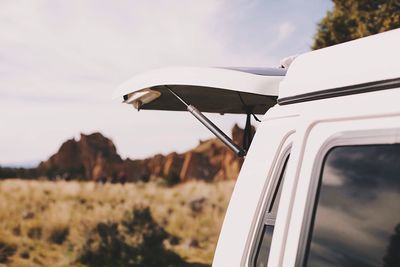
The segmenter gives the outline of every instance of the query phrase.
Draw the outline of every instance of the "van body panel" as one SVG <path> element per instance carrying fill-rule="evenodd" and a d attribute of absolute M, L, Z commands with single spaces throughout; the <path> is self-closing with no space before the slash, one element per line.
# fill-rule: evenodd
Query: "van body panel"
<path fill-rule="evenodd" d="M 269 110 L 260 125 L 238 179 L 224 222 L 216 252 L 213 266 L 249 266 L 249 259 L 258 220 L 261 213 L 260 204 L 264 197 L 260 188 L 268 187 L 270 183 L 271 173 L 277 163 L 276 160 L 281 150 L 276 146 L 283 143 L 284 133 L 296 131 L 291 137 L 292 146 L 277 217 L 274 232 L 268 266 L 301 266 L 296 262 L 305 234 L 303 225 L 306 218 L 307 200 L 314 197 L 310 192 L 312 175 L 317 159 L 318 153 L 333 138 L 340 139 L 352 133 L 359 133 L 351 142 L 356 143 L 374 138 L 375 142 L 382 143 L 392 143 L 400 141 L 400 107 L 397 102 L 400 97 L 400 90 L 398 88 L 388 90 L 321 100 L 282 106 L 277 105 Z M 260 164 L 263 160 L 265 165 L 262 169 Z M 247 236 L 246 243 L 244 237 L 247 230 Z M 242 217 L 252 217 L 252 222 L 247 218 Z"/>
<path fill-rule="evenodd" d="M 258 261 L 262 261 L 262 258 L 268 256 L 262 250 L 260 246 L 265 234 L 264 230 L 268 228 L 270 233 L 271 231 L 274 236 L 274 229 L 276 225 L 274 222 L 276 218 L 275 211 L 279 209 L 280 201 L 279 192 L 286 177 L 288 159 L 291 158 L 293 141 L 296 133 L 293 129 L 285 139 L 284 143 L 281 150 L 277 152 L 277 160 L 272 172 L 268 180 L 268 183 L 265 183 L 263 191 L 259 200 L 256 213 L 258 215 L 253 218 L 252 233 L 248 236 L 246 250 L 243 256 L 242 266 L 247 264 L 251 266 Z M 291 120 L 295 123 L 295 119 Z"/>
<path fill-rule="evenodd" d="M 271 250 L 272 256 L 269 261 L 269 266 L 302 266 L 297 262 L 301 238 L 308 234 L 302 225 L 306 219 L 307 200 L 314 197 L 310 192 L 311 182 L 319 151 L 326 148 L 327 142 L 329 146 L 332 139 L 340 140 L 344 145 L 344 137 L 357 133 L 347 144 L 356 144 L 373 140 L 378 143 L 394 143 L 399 141 L 398 136 L 400 129 L 400 109 L 398 103 L 400 96 L 400 89 L 384 91 L 317 101 L 293 105 L 289 109 L 285 106 L 271 110 L 272 116 L 286 116 L 291 112 L 300 112 L 300 118 L 293 145 L 286 178 L 283 187 L 282 195 L 287 197 L 281 198 Z M 376 106 L 376 102 L 385 104 Z"/>
<path fill-rule="evenodd" d="M 225 217 L 224 226 L 221 232 L 213 262 L 213 266 L 241 266 L 242 261 L 245 261 L 244 253 L 249 249 L 249 234 L 254 228 L 256 222 L 259 218 L 259 209 L 261 194 L 268 188 L 270 179 L 280 151 L 282 150 L 287 138 L 293 133 L 293 129 L 296 122 L 294 117 L 292 120 L 277 120 L 263 123 L 258 127 L 257 134 L 254 139 L 247 155 L 234 189 Z"/>

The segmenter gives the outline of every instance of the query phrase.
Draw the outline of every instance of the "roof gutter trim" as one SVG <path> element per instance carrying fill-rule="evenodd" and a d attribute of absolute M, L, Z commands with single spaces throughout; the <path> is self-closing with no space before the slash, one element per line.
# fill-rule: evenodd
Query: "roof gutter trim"
<path fill-rule="evenodd" d="M 280 105 L 286 105 L 293 104 L 310 101 L 330 98 L 364 93 L 383 90 L 392 89 L 400 86 L 400 77 L 398 78 L 388 79 L 384 80 L 365 83 L 358 84 L 354 85 L 335 88 L 322 90 L 315 92 L 301 94 L 289 97 L 282 98 L 278 98 L 277 102 Z"/>

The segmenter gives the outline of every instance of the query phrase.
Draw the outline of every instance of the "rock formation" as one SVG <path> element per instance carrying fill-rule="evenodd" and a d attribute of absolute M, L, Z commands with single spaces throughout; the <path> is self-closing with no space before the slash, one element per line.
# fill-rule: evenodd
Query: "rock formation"
<path fill-rule="evenodd" d="M 46 161 L 39 163 L 38 170 L 40 174 L 53 178 L 57 176 L 67 179 L 74 178 L 99 180 L 103 177 L 111 176 L 115 170 L 115 167 L 120 165 L 122 161 L 121 157 L 117 154 L 116 149 L 112 141 L 99 133 L 92 133 L 94 134 L 87 135 L 81 134 L 80 140 L 70 139 L 63 143 L 57 153 L 52 156 Z"/>
<path fill-rule="evenodd" d="M 181 154 L 171 153 L 166 156 L 159 154 L 147 159 L 141 160 L 122 159 L 118 154 L 112 141 L 99 133 L 95 133 L 88 135 L 81 134 L 79 142 L 73 139 L 64 142 L 58 152 L 52 156 L 46 161 L 41 163 L 38 168 L 38 173 L 51 179 L 56 178 L 92 180 L 102 182 L 125 182 L 148 181 L 153 178 L 160 178 L 165 179 L 168 184 L 172 184 L 192 180 L 203 180 L 208 181 L 236 179 L 242 164 L 242 160 L 217 139 L 212 139 L 201 142 L 196 148 Z M 243 130 L 236 124 L 232 130 L 233 141 L 240 146 L 242 146 Z"/>

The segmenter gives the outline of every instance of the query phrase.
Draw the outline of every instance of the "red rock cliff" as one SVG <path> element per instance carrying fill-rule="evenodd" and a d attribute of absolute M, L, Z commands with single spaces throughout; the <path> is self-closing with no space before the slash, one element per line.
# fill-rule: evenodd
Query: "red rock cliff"
<path fill-rule="evenodd" d="M 50 178 L 80 179 L 100 181 L 130 182 L 141 181 L 147 181 L 152 178 L 158 177 L 166 180 L 170 183 L 176 183 L 191 180 L 203 180 L 207 181 L 236 179 L 242 164 L 242 159 L 239 158 L 223 144 L 218 139 L 212 139 L 202 142 L 195 148 L 182 154 L 172 153 L 165 156 L 160 154 L 144 160 L 132 160 L 130 159 L 122 160 L 118 154 L 112 141 L 99 133 L 95 133 L 88 135 L 81 134 L 79 142 L 73 139 L 64 142 L 58 152 L 52 156 L 48 160 L 41 163 L 38 168 L 40 174 L 48 176 Z M 234 142 L 241 146 L 243 137 L 243 130 L 236 125 L 232 130 L 232 134 Z"/>

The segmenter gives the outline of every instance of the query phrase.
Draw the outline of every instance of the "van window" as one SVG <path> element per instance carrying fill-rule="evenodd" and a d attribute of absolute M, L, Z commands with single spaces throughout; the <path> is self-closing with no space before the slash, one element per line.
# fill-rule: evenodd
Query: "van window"
<path fill-rule="evenodd" d="M 268 260 L 273 234 L 277 212 L 279 204 L 282 188 L 283 181 L 286 173 L 286 168 L 289 157 L 288 155 L 285 159 L 282 169 L 271 199 L 269 207 L 268 206 L 264 217 L 262 229 L 261 236 L 258 242 L 258 247 L 257 249 L 253 266 L 258 267 L 267 267 Z"/>
<path fill-rule="evenodd" d="M 400 266 L 400 144 L 383 145 L 347 146 L 332 148 L 324 160 L 313 218 L 312 229 L 308 244 L 308 250 L 305 261 L 305 266 L 366 266 L 370 267 L 375 266 L 386 267 L 393 266 Z"/>

